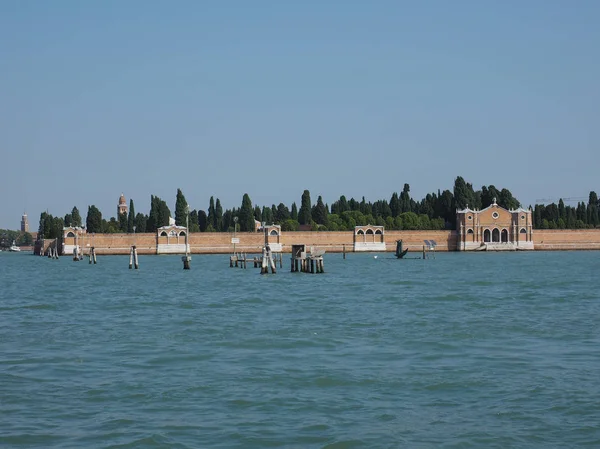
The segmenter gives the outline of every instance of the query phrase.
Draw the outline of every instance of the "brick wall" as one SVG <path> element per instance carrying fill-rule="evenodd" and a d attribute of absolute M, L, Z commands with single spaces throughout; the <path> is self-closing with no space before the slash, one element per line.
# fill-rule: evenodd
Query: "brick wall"
<path fill-rule="evenodd" d="M 533 230 L 535 250 L 567 250 L 600 249 L 600 229 L 593 230 Z M 300 231 L 298 232 L 283 232 L 279 239 L 284 252 L 291 252 L 291 244 L 304 244 L 325 249 L 330 252 L 341 252 L 345 246 L 346 252 L 353 252 L 354 233 L 350 231 L 336 232 L 320 232 Z M 457 231 L 385 231 L 385 239 L 387 251 L 395 251 L 396 240 L 403 239 L 403 247 L 415 252 L 421 250 L 425 240 L 435 240 L 437 244 L 436 251 L 455 251 L 457 247 Z M 88 235 L 79 243 L 87 252 L 88 244 L 95 247 L 98 254 L 128 254 L 131 246 L 134 242 L 134 234 L 95 234 L 94 236 Z M 230 253 L 234 250 L 231 243 L 232 233 L 193 233 L 188 240 L 193 254 Z M 238 232 L 235 236 L 241 240 L 236 246 L 237 252 L 258 253 L 263 246 L 264 236 L 259 233 L 246 233 Z M 135 242 L 139 254 L 156 254 L 157 237 L 154 233 L 135 234 Z M 269 242 L 278 242 L 278 236 L 269 236 Z M 45 241 L 45 249 L 50 241 Z"/>
<path fill-rule="evenodd" d="M 587 229 L 583 230 L 533 230 L 534 245 L 536 250 L 600 250 L 600 229 Z"/>

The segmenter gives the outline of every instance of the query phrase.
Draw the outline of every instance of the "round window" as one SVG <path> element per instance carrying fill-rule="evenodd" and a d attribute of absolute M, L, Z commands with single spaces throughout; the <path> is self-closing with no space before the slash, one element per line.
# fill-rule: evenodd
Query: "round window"
<path fill-rule="evenodd" d="M 492 215 L 493 218 L 495 219 L 499 218 L 499 214 L 496 212 L 495 211 Z"/>
<path fill-rule="evenodd" d="M 470 214 L 467 218 L 470 220 L 472 220 L 472 216 Z"/>
<path fill-rule="evenodd" d="M 525 215 L 521 215 L 521 219 L 524 220 L 525 219 Z"/>

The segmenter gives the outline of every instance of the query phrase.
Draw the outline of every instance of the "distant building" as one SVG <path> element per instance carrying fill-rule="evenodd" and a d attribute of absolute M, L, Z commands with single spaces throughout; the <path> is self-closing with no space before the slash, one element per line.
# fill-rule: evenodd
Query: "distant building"
<path fill-rule="evenodd" d="M 358 252 L 361 251 L 386 251 L 385 236 L 384 226 L 374 226 L 369 224 L 365 226 L 355 226 L 354 233 L 354 251 Z"/>
<path fill-rule="evenodd" d="M 23 214 L 21 220 L 21 231 L 24 232 L 29 232 L 29 226 L 27 214 Z"/>
<path fill-rule="evenodd" d="M 462 210 L 457 210 L 457 220 L 458 242 L 457 249 L 462 251 L 477 250 L 534 250 L 532 211 L 521 208 L 513 210 L 508 210 L 499 206 L 494 197 L 493 204 L 482 210 L 472 210 L 467 207 Z"/>
<path fill-rule="evenodd" d="M 119 199 L 118 210 L 118 215 L 125 214 L 129 213 L 128 212 L 128 208 L 124 194 L 122 193 Z"/>

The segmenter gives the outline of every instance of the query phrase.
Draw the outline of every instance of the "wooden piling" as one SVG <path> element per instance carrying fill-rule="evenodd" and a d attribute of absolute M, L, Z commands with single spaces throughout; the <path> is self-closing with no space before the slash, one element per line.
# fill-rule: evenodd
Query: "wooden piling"
<path fill-rule="evenodd" d="M 346 246 L 347 245 L 343 244 L 343 258 L 345 261 L 346 257 Z"/>
<path fill-rule="evenodd" d="M 129 269 L 133 268 L 138 269 L 139 267 L 137 249 L 135 245 L 133 245 L 130 249 Z"/>

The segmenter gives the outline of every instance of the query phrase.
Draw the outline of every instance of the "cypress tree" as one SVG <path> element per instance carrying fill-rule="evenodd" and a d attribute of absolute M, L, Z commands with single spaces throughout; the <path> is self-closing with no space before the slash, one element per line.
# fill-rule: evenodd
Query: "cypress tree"
<path fill-rule="evenodd" d="M 325 225 L 327 221 L 327 217 L 328 213 L 326 209 L 321 196 L 319 196 L 316 204 L 312 213 L 312 217 L 314 221 L 318 224 Z"/>
<path fill-rule="evenodd" d="M 125 212 L 118 214 L 118 230 L 121 232 L 127 232 L 128 223 L 128 219 L 127 215 Z"/>
<path fill-rule="evenodd" d="M 211 196 L 209 201 L 208 216 L 208 222 L 211 226 L 213 231 L 217 230 L 216 229 L 216 214 L 214 200 L 213 196 Z"/>
<path fill-rule="evenodd" d="M 95 205 L 91 205 L 88 209 L 86 220 L 86 224 L 87 232 L 92 233 L 102 233 L 102 215 L 99 209 Z"/>
<path fill-rule="evenodd" d="M 310 193 L 309 190 L 304 190 L 301 200 L 301 205 L 300 209 L 298 213 L 298 220 L 301 225 L 311 224 L 312 220 L 311 205 Z"/>
<path fill-rule="evenodd" d="M 128 220 L 127 227 L 127 232 L 130 233 L 134 233 L 133 228 L 135 224 L 135 219 L 136 215 L 135 214 L 134 203 L 132 199 L 130 199 L 129 210 Z"/>
<path fill-rule="evenodd" d="M 400 212 L 400 203 L 398 193 L 394 192 L 391 197 L 389 205 L 390 207 L 391 213 L 394 218 L 398 216 Z"/>
<path fill-rule="evenodd" d="M 205 232 L 207 228 L 208 224 L 208 218 L 206 212 L 203 210 L 199 210 L 198 213 L 198 224 L 200 232 Z"/>
<path fill-rule="evenodd" d="M 271 223 L 274 221 L 273 218 L 272 211 L 271 207 L 263 206 L 262 211 L 262 222 L 267 223 Z"/>
<path fill-rule="evenodd" d="M 74 206 L 71 213 L 71 220 L 72 226 L 77 227 L 81 227 L 82 225 L 82 218 L 78 209 L 76 206 Z"/>
<path fill-rule="evenodd" d="M 261 209 L 257 204 L 254 209 L 254 217 L 256 221 L 262 222 L 262 213 Z"/>
<path fill-rule="evenodd" d="M 243 232 L 255 232 L 254 209 L 251 200 L 248 194 L 246 192 L 243 197 L 241 207 L 239 213 L 239 218 L 240 230 Z"/>
<path fill-rule="evenodd" d="M 186 217 L 188 217 L 188 210 L 187 212 L 188 205 L 184 195 L 179 187 L 177 190 L 175 210 L 175 221 L 176 225 L 181 226 L 186 226 Z"/>
<path fill-rule="evenodd" d="M 290 218 L 297 221 L 298 219 L 298 211 L 297 206 L 295 202 L 293 202 L 291 208 Z"/>
<path fill-rule="evenodd" d="M 410 187 L 408 183 L 405 183 L 403 189 L 403 190 L 400 195 L 400 213 L 410 212 L 412 211 L 410 193 Z"/>
<path fill-rule="evenodd" d="M 223 219 L 223 209 L 219 198 L 216 199 L 215 214 L 215 221 L 214 225 L 215 231 L 221 231 L 226 230 L 226 226 L 224 226 Z"/>

